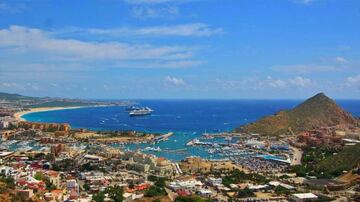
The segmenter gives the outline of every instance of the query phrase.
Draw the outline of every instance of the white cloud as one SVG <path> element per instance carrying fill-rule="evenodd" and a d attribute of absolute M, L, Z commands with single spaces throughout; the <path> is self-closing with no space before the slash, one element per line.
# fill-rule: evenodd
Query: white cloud
<path fill-rule="evenodd" d="M 275 66 L 271 67 L 271 69 L 276 71 L 289 73 L 300 74 L 304 74 L 320 72 L 330 72 L 337 71 L 342 68 L 334 65 L 327 65 L 309 64 L 294 64 L 296 65 L 291 65 Z"/>
<path fill-rule="evenodd" d="M 185 81 L 183 79 L 175 77 L 170 76 L 166 76 L 168 77 L 165 77 L 165 82 L 168 84 L 175 86 L 183 86 L 185 85 Z"/>
<path fill-rule="evenodd" d="M 171 18 L 177 16 L 179 13 L 179 8 L 176 6 L 170 6 L 166 5 L 168 6 L 155 7 L 141 6 L 136 6 L 132 8 L 132 13 L 134 17 L 142 19 L 149 18 L 164 18 L 164 17 L 168 18 L 170 17 Z"/>
<path fill-rule="evenodd" d="M 349 62 L 346 58 L 338 56 L 339 57 L 335 57 L 335 61 L 339 63 L 349 63 Z"/>
<path fill-rule="evenodd" d="M 360 84 L 360 75 L 356 75 L 358 76 L 348 77 L 346 79 L 346 84 L 351 87 L 352 86 L 354 86 Z"/>
<path fill-rule="evenodd" d="M 115 64 L 116 67 L 123 68 L 163 68 L 167 69 L 174 68 L 188 68 L 198 66 L 206 63 L 206 61 L 198 60 L 175 60 L 173 61 L 153 62 L 152 63 L 144 62 L 138 62 L 128 63 L 130 62 L 119 63 Z"/>
<path fill-rule="evenodd" d="M 0 84 L 2 85 L 0 86 L 7 88 L 13 88 L 17 86 L 17 84 L 12 82 L 12 83 L 5 82 Z"/>
<path fill-rule="evenodd" d="M 269 75 L 266 79 L 254 77 L 246 78 L 239 80 L 217 80 L 217 83 L 219 83 L 222 89 L 228 90 L 241 89 L 265 90 L 268 89 L 288 89 L 299 88 L 297 89 L 307 88 L 313 85 L 314 83 L 312 80 L 307 78 L 298 76 L 293 78 L 284 79 L 274 78 L 270 76 Z"/>
<path fill-rule="evenodd" d="M 272 77 L 268 76 L 266 80 L 265 79 L 266 84 L 274 88 L 282 88 L 286 87 L 287 83 L 286 81 L 279 79 L 273 79 Z"/>
<path fill-rule="evenodd" d="M 307 87 L 311 85 L 312 85 L 313 82 L 310 79 L 298 76 L 299 77 L 292 78 L 294 79 L 289 79 L 288 81 L 291 85 L 299 87 Z"/>
<path fill-rule="evenodd" d="M 176 46 L 154 46 L 147 44 L 132 44 L 116 42 L 104 42 L 84 41 L 73 39 L 62 39 L 54 37 L 50 34 L 39 29 L 35 29 L 19 26 L 10 26 L 10 28 L 0 30 L 0 48 L 7 48 L 12 51 L 19 54 L 22 53 L 40 53 L 45 54 L 43 57 L 47 57 L 46 55 L 50 55 L 53 59 L 57 58 L 58 59 L 78 61 L 111 60 L 119 61 L 124 60 L 149 60 L 153 59 L 160 60 L 175 60 L 191 58 L 193 56 L 192 49 L 188 47 Z"/>
<path fill-rule="evenodd" d="M 136 35 L 141 36 L 194 36 L 198 37 L 203 36 L 210 36 L 223 33 L 223 30 L 220 28 L 211 28 L 209 25 L 201 23 L 191 23 L 193 24 L 188 24 L 169 26 L 156 26 L 152 27 L 134 28 L 129 28 L 127 27 L 115 29 L 74 29 L 77 33 L 78 31 L 87 32 L 93 34 L 101 35 L 116 36 L 132 36 Z"/>

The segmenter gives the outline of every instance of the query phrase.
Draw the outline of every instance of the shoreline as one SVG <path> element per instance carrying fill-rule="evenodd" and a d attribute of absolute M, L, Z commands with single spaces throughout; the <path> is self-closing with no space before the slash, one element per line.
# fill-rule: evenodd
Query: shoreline
<path fill-rule="evenodd" d="M 23 111 L 18 112 L 14 113 L 13 117 L 18 121 L 28 121 L 25 119 L 21 117 L 27 114 L 35 113 L 40 112 L 52 111 L 65 110 L 77 109 L 81 108 L 96 107 L 103 107 L 103 105 L 95 105 L 93 106 L 82 106 L 64 107 L 45 107 L 33 108 L 29 108 L 29 110 Z"/>

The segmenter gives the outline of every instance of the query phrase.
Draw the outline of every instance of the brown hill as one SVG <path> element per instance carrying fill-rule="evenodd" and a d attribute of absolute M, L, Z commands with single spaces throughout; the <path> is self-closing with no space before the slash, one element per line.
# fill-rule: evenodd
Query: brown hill
<path fill-rule="evenodd" d="M 294 133 L 324 127 L 341 126 L 345 127 L 357 125 L 357 120 L 349 113 L 345 111 L 332 100 L 323 93 L 319 93 L 300 104 L 290 111 L 281 111 L 274 115 L 265 117 L 255 122 L 236 129 L 237 132 L 258 133 L 264 135 L 276 135 L 288 133 L 291 131 Z"/>

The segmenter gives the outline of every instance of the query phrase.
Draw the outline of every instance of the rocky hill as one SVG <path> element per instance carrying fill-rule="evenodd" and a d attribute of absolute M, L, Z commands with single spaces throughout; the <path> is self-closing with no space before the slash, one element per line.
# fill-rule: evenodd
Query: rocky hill
<path fill-rule="evenodd" d="M 345 127 L 357 125 L 357 120 L 349 113 L 345 111 L 332 100 L 323 93 L 319 93 L 300 104 L 293 109 L 288 111 L 281 111 L 274 115 L 265 117 L 253 123 L 240 127 L 236 129 L 237 132 L 258 133 L 264 135 L 275 135 L 297 133 L 303 131 L 324 127 L 340 126 Z"/>

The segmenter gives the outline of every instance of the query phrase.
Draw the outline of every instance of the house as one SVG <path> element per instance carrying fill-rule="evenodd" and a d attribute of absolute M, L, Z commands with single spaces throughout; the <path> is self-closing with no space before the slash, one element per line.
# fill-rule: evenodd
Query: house
<path fill-rule="evenodd" d="M 58 188 L 60 187 L 60 174 L 58 172 L 54 171 L 50 170 L 52 171 L 48 171 L 47 174 L 49 178 L 49 180 L 52 184 Z"/>
<path fill-rule="evenodd" d="M 210 198 L 212 194 L 212 191 L 207 189 L 201 189 L 198 193 L 199 195 L 206 198 Z"/>
<path fill-rule="evenodd" d="M 216 186 L 222 184 L 222 178 L 218 178 L 210 177 L 208 179 L 208 183 L 213 186 Z"/>
<path fill-rule="evenodd" d="M 299 193 L 297 194 L 292 194 L 290 198 L 291 201 L 297 202 L 314 201 L 318 199 L 318 195 L 317 197 L 315 194 L 311 193 Z"/>
<path fill-rule="evenodd" d="M 34 194 L 32 189 L 28 189 L 24 190 L 18 190 L 17 193 L 21 198 L 27 200 L 32 198 Z"/>

